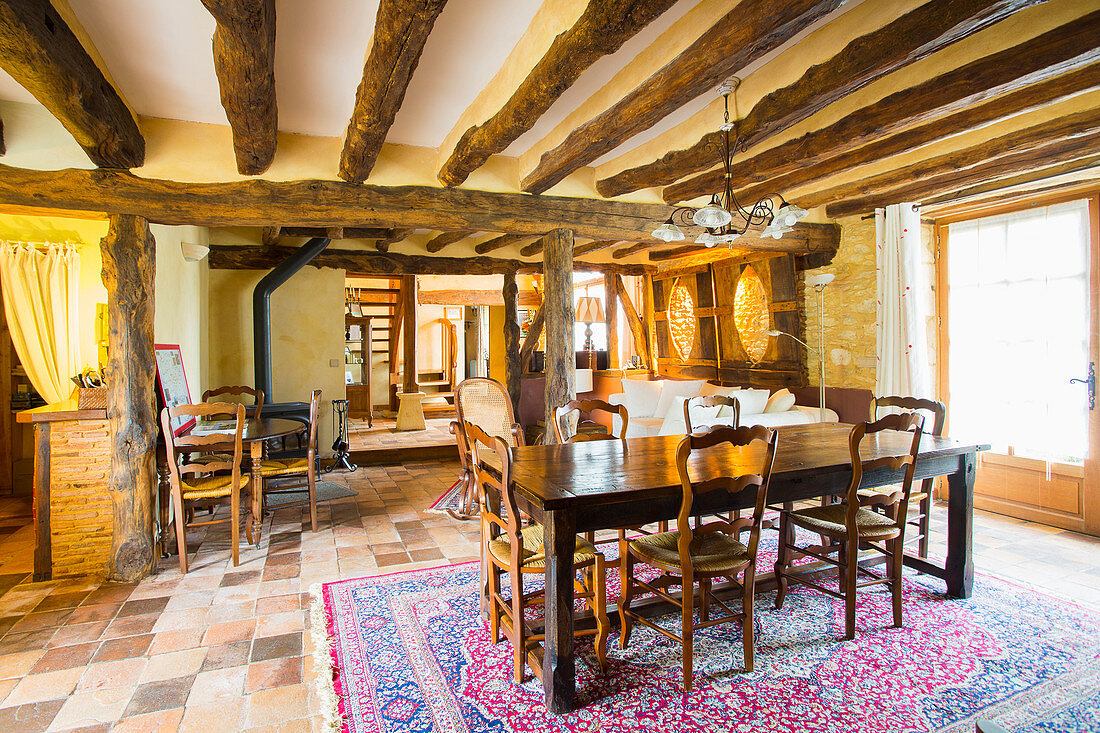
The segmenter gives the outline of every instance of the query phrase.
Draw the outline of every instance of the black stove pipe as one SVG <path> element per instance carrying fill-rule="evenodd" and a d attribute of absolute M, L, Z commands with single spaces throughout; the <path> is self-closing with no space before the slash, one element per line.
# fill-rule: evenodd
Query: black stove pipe
<path fill-rule="evenodd" d="M 263 391 L 265 404 L 274 402 L 272 387 L 270 302 L 271 293 L 287 281 L 298 271 L 310 262 L 328 246 L 331 240 L 329 238 L 317 237 L 311 239 L 296 250 L 293 254 L 263 277 L 255 287 L 253 296 L 254 348 L 254 363 L 256 388 Z"/>

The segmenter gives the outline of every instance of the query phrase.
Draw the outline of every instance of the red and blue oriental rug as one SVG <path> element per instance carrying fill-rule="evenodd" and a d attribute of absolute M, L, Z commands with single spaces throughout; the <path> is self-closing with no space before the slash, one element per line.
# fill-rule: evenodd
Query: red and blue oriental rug
<path fill-rule="evenodd" d="M 628 650 L 619 650 L 616 630 L 609 641 L 609 674 L 597 671 L 591 638 L 577 642 L 577 679 L 580 710 L 560 718 L 546 713 L 538 679 L 516 687 L 511 680 L 511 648 L 507 640 L 493 646 L 478 612 L 478 564 L 472 563 L 326 584 L 317 591 L 312 624 L 333 730 L 375 733 L 505 731 L 661 733 L 685 731 L 884 732 L 935 731 L 973 733 L 977 719 L 991 719 L 1009 731 L 1100 731 L 1100 616 L 1079 607 L 984 576 L 977 578 L 972 599 L 946 599 L 941 581 L 916 576 L 907 580 L 904 629 L 892 629 L 888 593 L 861 592 L 856 640 L 843 642 L 843 604 L 796 585 L 781 611 L 773 609 L 774 593 L 758 594 L 756 605 L 756 671 L 744 674 L 739 627 L 722 625 L 695 633 L 695 690 L 683 696 L 680 646 L 645 627 L 636 626 Z M 617 578 L 609 580 L 609 611 L 617 600 Z M 677 614 L 660 621 L 679 632 Z"/>

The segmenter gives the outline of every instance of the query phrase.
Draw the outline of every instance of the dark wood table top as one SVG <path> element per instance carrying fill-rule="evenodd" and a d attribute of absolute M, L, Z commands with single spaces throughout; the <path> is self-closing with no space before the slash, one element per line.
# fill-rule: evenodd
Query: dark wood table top
<path fill-rule="evenodd" d="M 304 430 L 308 427 L 299 421 L 281 418 L 246 418 L 242 435 L 242 443 L 248 443 L 291 435 Z"/>
<path fill-rule="evenodd" d="M 545 510 L 587 505 L 599 500 L 641 500 L 680 492 L 680 481 L 675 461 L 675 451 L 683 435 L 630 438 L 624 443 L 620 441 L 591 441 L 560 445 L 523 446 L 514 449 L 514 478 L 518 492 L 533 504 Z M 850 474 L 848 437 L 851 425 L 827 423 L 784 427 L 778 428 L 779 437 L 771 482 L 841 473 Z M 693 477 L 706 478 L 721 472 L 727 475 L 757 470 L 762 462 L 763 446 L 758 442 L 745 448 L 717 447 L 689 460 L 689 470 Z M 885 432 L 866 437 L 860 449 L 865 461 L 908 452 L 912 438 L 900 433 Z M 922 458 L 949 457 L 989 449 L 986 445 L 927 435 L 922 436 L 920 452 Z"/>

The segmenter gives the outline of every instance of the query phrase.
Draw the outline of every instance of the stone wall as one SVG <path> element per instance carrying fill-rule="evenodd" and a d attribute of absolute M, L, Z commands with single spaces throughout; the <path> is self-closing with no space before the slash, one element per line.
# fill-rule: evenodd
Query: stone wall
<path fill-rule="evenodd" d="M 824 291 L 825 350 L 828 356 L 826 364 L 826 385 L 835 386 L 875 389 L 877 356 L 876 310 L 877 302 L 875 223 L 873 219 L 863 220 L 859 217 L 850 217 L 837 221 L 841 228 L 840 248 L 832 263 L 828 266 L 805 272 L 806 277 L 822 273 L 832 273 L 837 277 Z M 922 262 L 925 281 L 923 292 L 927 317 L 926 336 L 931 376 L 935 390 L 936 362 L 936 327 L 934 280 L 934 230 L 930 224 L 922 224 Z M 803 294 L 807 341 L 817 350 L 821 320 L 818 297 L 813 289 L 803 286 Z M 820 362 L 816 351 L 810 350 L 807 361 L 809 385 L 819 384 Z"/>
<path fill-rule="evenodd" d="M 113 528 L 112 506 L 107 489 L 110 457 L 107 420 L 81 420 L 51 422 L 50 443 L 50 523 L 53 578 L 76 575 L 105 577 L 109 566 Z"/>

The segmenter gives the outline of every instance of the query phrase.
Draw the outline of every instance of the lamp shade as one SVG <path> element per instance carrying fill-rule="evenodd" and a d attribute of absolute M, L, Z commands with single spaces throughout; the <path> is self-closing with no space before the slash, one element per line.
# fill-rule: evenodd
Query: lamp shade
<path fill-rule="evenodd" d="M 576 314 L 576 320 L 589 324 L 594 323 L 603 323 L 605 319 L 601 298 L 588 296 L 584 296 L 579 299 Z"/>

